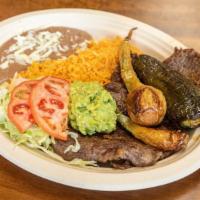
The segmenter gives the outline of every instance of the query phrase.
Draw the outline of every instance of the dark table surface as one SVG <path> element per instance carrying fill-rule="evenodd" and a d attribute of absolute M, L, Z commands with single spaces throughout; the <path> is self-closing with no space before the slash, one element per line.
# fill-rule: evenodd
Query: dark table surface
<path fill-rule="evenodd" d="M 109 0 L 38 0 L 0 0 L 0 19 L 2 20 L 12 16 L 26 12 L 37 10 L 55 8 L 88 8 L 108 11 L 121 14 L 142 21 L 158 28 L 167 33 L 168 33 L 188 46 L 200 51 L 200 44 L 199 40 L 200 32 L 200 0 L 181 0 L 177 1 L 171 0 Z M 0 200 L 11 200 L 15 199 L 20 200 L 26 199 L 33 200 L 39 199 L 52 200 L 64 199 L 77 200 L 84 200 L 89 199 L 98 200 L 102 199 L 131 200 L 176 200 L 200 200 L 200 170 L 189 176 L 179 181 L 163 186 L 149 189 L 125 192 L 99 192 L 73 188 L 54 183 L 31 174 L 17 167 L 2 157 L 0 157 Z"/>

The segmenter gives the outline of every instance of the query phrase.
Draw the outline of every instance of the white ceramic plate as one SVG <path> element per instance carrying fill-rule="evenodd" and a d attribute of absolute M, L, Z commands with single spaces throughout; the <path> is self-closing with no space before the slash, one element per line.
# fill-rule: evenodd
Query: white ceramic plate
<path fill-rule="evenodd" d="M 161 185 L 175 181 L 186 176 L 199 169 L 200 165 L 200 159 L 199 155 L 200 151 L 200 130 L 195 130 L 193 135 L 186 150 L 179 152 L 168 158 L 159 162 L 155 165 L 151 167 L 139 168 L 133 168 L 126 170 L 119 170 L 96 168 L 82 168 L 67 166 L 51 159 L 39 152 L 23 147 L 15 147 L 13 142 L 3 134 L 0 134 L 0 154 L 4 157 L 18 166 L 38 176 L 63 184 L 75 187 L 97 190 L 103 190 L 116 191 L 131 190 L 147 188 Z M 17 16 L 4 21 L 0 23 L 0 44 L 16 34 L 30 29 L 51 26 L 64 26 L 77 28 L 85 30 L 91 34 L 96 38 L 106 37 L 116 35 L 125 36 L 129 29 L 136 26 L 138 29 L 134 34 L 134 42 L 146 53 L 156 57 L 162 60 L 170 55 L 173 51 L 174 47 L 186 47 L 168 35 L 150 26 L 138 21 L 122 16 L 105 12 L 79 9 L 56 9 L 29 13 Z"/>

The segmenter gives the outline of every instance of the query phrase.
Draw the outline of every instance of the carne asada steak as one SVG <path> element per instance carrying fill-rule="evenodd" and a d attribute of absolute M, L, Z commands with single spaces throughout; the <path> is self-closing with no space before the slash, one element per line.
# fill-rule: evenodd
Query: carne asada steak
<path fill-rule="evenodd" d="M 113 73 L 111 79 L 113 81 L 105 85 L 105 89 L 109 91 L 114 99 L 115 99 L 117 106 L 119 110 L 120 111 L 124 114 L 127 114 L 126 101 L 127 96 L 128 92 L 124 84 L 120 74 L 120 69 L 118 66 L 115 71 Z"/>
<path fill-rule="evenodd" d="M 80 134 L 78 135 L 78 139 L 80 146 L 80 150 L 77 152 L 67 151 L 69 152 L 64 153 L 65 149 L 70 145 L 76 144 L 75 141 L 69 137 L 69 138 L 66 142 L 57 140 L 53 147 L 55 152 L 63 157 L 64 159 L 69 161 L 77 158 L 90 161 L 91 160 L 96 161 L 101 164 L 107 164 L 107 166 L 117 168 L 127 168 L 135 166 L 140 167 L 152 165 L 169 154 L 168 152 L 163 152 L 152 147 L 144 144 L 136 139 L 125 131 L 119 128 L 111 134 L 101 134 L 93 136 L 84 136 Z"/>
<path fill-rule="evenodd" d="M 173 54 L 163 62 L 170 68 L 168 69 L 176 70 L 187 78 L 191 80 L 198 86 L 200 86 L 200 53 L 197 52 L 193 49 L 181 49 L 175 48 L 175 50 Z"/>

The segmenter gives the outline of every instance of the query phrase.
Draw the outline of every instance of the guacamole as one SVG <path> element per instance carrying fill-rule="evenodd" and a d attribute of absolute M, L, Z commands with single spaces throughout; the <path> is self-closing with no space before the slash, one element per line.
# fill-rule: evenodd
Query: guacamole
<path fill-rule="evenodd" d="M 75 129 L 79 131 L 84 135 L 92 135 L 99 132 L 109 133 L 116 129 L 116 122 L 117 118 L 116 111 L 116 103 L 109 92 L 104 89 L 99 83 L 95 82 L 85 82 L 77 81 L 72 83 L 70 89 L 70 94 L 69 115 L 69 119 L 71 126 Z"/>

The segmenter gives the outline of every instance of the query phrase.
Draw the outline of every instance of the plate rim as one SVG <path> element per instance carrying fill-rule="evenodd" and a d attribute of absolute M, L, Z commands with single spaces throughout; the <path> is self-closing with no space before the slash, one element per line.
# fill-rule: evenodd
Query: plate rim
<path fill-rule="evenodd" d="M 0 154 L 5 158 L 13 163 L 19 167 L 33 174 L 46 179 L 59 183 L 69 186 L 76 187 L 84 189 L 96 190 L 107 191 L 122 191 L 142 189 L 159 186 L 176 181 L 187 176 L 200 168 L 200 160 L 191 166 L 191 165 L 183 171 L 176 173 L 171 177 L 165 177 L 162 181 L 156 180 L 150 181 L 152 182 L 147 182 L 142 185 L 141 184 L 137 185 L 135 183 L 134 187 L 128 183 L 109 185 L 109 183 L 102 184 L 98 184 L 98 180 L 95 184 L 87 183 L 87 185 L 79 183 L 76 180 L 71 183 L 62 181 L 62 179 L 56 179 L 43 174 L 38 172 L 37 170 L 32 167 L 20 162 L 14 157 L 12 155 L 8 155 L 4 153 L 0 150 Z M 140 21 L 132 18 L 117 14 L 109 12 L 89 9 L 62 8 L 63 9 L 50 9 L 30 12 L 24 13 L 4 20 L 0 22 L 0 28 L 4 27 L 3 26 L 20 19 L 25 18 L 28 16 L 32 16 L 44 14 L 55 13 L 68 12 L 88 13 L 100 15 L 104 15 L 117 18 L 136 22 L 148 28 L 152 29 L 162 36 L 166 38 L 173 41 L 181 47 L 186 48 L 186 46 L 168 34 L 158 29 Z M 123 178 L 123 174 L 109 174 L 109 177 L 121 175 Z M 200 149 L 200 144 L 194 151 L 197 154 Z M 188 154 L 186 160 L 190 161 L 191 159 Z M 49 161 L 44 160 L 45 163 Z M 0 138 L 3 136 L 1 134 Z M 86 175 L 88 176 L 90 174 L 90 173 Z M 181 162 L 178 163 L 181 165 Z"/>

